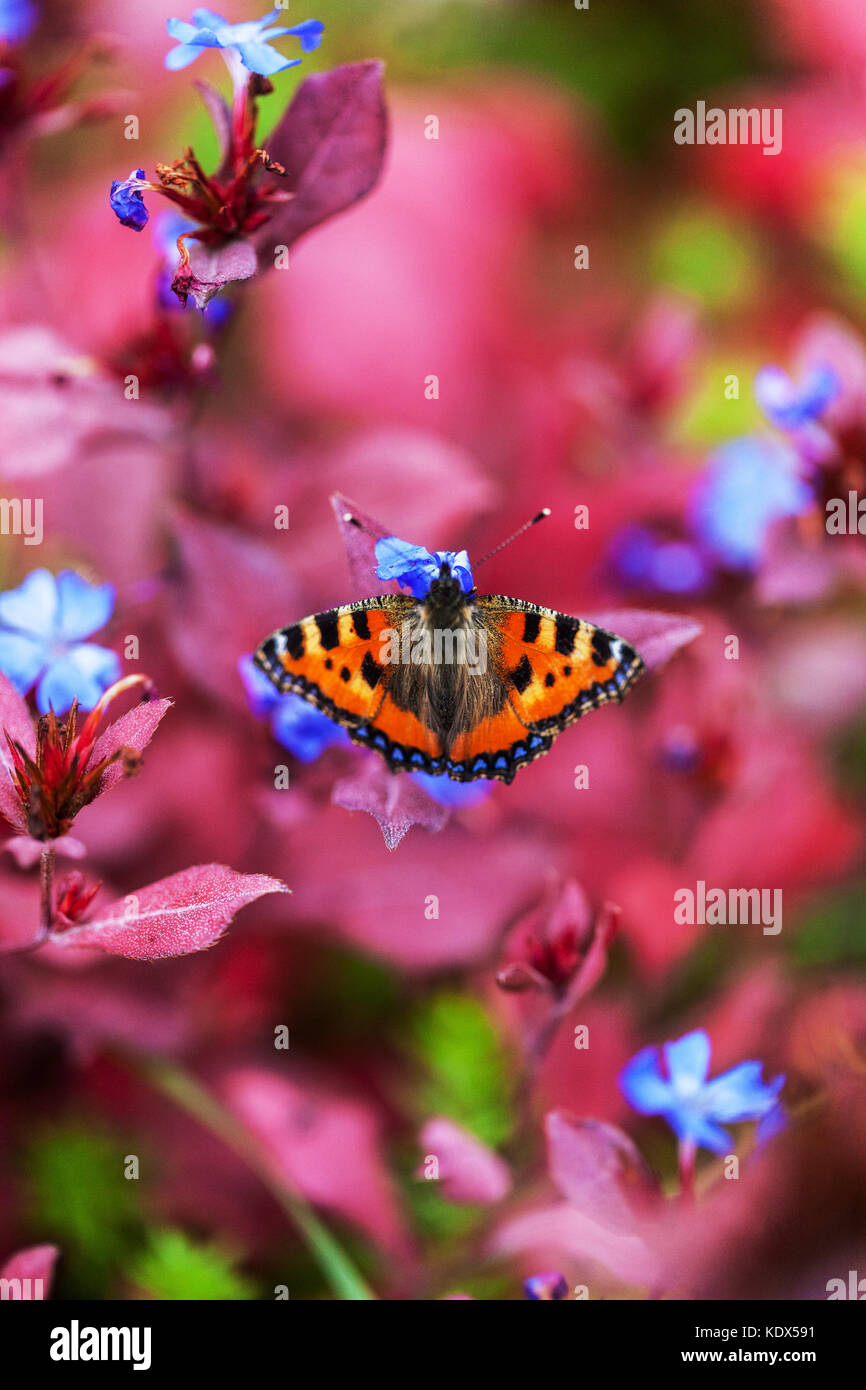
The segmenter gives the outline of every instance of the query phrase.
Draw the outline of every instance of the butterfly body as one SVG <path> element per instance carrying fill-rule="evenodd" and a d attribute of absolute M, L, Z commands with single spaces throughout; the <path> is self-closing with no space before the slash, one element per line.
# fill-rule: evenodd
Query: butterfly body
<path fill-rule="evenodd" d="M 388 594 L 321 613 L 271 634 L 255 653 L 255 661 L 281 691 L 300 695 L 347 729 L 351 741 L 379 752 L 393 771 L 421 771 L 463 782 L 484 778 L 512 782 L 518 768 L 548 752 L 556 735 L 586 712 L 610 701 L 620 701 L 645 668 L 638 654 L 622 639 L 587 622 L 521 600 L 464 591 L 445 565 L 422 598 Z"/>

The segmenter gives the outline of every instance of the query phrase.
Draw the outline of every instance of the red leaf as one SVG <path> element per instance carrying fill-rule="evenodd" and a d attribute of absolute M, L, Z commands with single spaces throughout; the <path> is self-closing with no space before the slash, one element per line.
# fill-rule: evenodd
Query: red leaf
<path fill-rule="evenodd" d="M 401 593 L 400 586 L 394 581 L 381 581 L 376 576 L 377 562 L 375 554 L 375 544 L 378 539 L 393 534 L 387 527 L 359 509 L 346 497 L 340 493 L 333 493 L 330 500 L 346 549 L 351 580 L 355 598 L 370 597 L 385 593 Z M 350 514 L 360 525 L 346 519 Z"/>
<path fill-rule="evenodd" d="M 241 238 L 237 238 L 218 247 L 205 246 L 198 242 L 191 242 L 188 247 L 189 263 L 179 268 L 172 283 L 172 288 L 184 304 L 190 295 L 200 310 L 204 310 L 210 301 L 225 284 L 247 279 L 256 274 L 257 264 L 256 252 L 251 243 Z"/>
<path fill-rule="evenodd" d="M 17 829 L 26 832 L 27 828 L 22 806 L 11 777 L 12 759 L 3 730 L 31 756 L 35 756 L 36 741 L 34 724 L 25 701 L 5 676 L 0 673 L 0 814 Z"/>
<path fill-rule="evenodd" d="M 266 143 L 268 155 L 286 169 L 286 187 L 294 194 L 253 237 L 262 258 L 262 268 L 273 264 L 273 247 L 291 244 L 313 227 L 352 205 L 372 189 L 380 174 L 387 141 L 387 117 L 382 86 L 382 63 L 372 61 L 342 66 L 309 76 L 301 85 L 288 109 Z"/>
<path fill-rule="evenodd" d="M 41 1280 L 41 1289 L 37 1295 L 31 1284 L 29 1296 L 32 1299 L 39 1298 L 44 1299 L 50 1292 L 54 1266 L 59 1254 L 58 1246 L 46 1244 L 22 1249 L 12 1256 L 0 1270 L 0 1280 Z"/>
<path fill-rule="evenodd" d="M 128 747 L 140 753 L 148 745 L 161 720 L 173 702 L 167 698 L 142 702 L 106 728 L 95 743 L 87 766 L 92 767 L 121 748 Z M 102 777 L 99 796 L 106 791 L 124 776 L 123 760 L 118 760 L 106 769 Z"/>
<path fill-rule="evenodd" d="M 449 818 L 450 810 L 435 803 L 407 774 L 392 774 L 378 757 L 367 758 L 358 774 L 337 782 L 332 792 L 332 801 L 350 811 L 361 810 L 371 815 L 378 821 L 388 849 L 393 851 L 413 825 L 419 825 L 431 831 L 441 830 Z"/>
<path fill-rule="evenodd" d="M 52 935 L 51 940 L 62 946 L 90 947 L 132 959 L 146 960 L 192 953 L 214 944 L 240 908 L 267 894 L 290 891 L 282 882 L 263 875 L 244 875 L 222 865 L 211 864 L 190 867 L 111 904 L 97 920 Z"/>
<path fill-rule="evenodd" d="M 618 610 L 594 616 L 590 621 L 621 637 L 634 646 L 649 671 L 659 667 L 672 657 L 678 649 L 693 641 L 703 630 L 702 624 L 692 618 L 655 611 L 631 610 Z"/>
<path fill-rule="evenodd" d="M 261 1144 L 277 1177 L 300 1190 L 309 1202 L 330 1209 L 374 1237 L 381 1245 L 407 1259 L 406 1240 L 394 1189 L 381 1153 L 380 1124 L 373 1106 L 355 1096 L 332 1091 L 318 1082 L 299 1082 L 256 1067 L 234 1069 L 226 1076 L 220 1089 L 228 1104 Z"/>

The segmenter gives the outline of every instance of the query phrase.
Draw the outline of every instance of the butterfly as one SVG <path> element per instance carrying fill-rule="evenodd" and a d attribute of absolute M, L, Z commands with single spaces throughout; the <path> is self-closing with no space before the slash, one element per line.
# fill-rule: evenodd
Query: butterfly
<path fill-rule="evenodd" d="M 476 593 L 465 552 L 429 552 L 392 537 L 378 540 L 379 578 L 397 578 L 413 587 L 413 595 L 386 594 L 315 614 L 269 635 L 254 654 L 254 661 L 281 692 L 299 695 L 346 729 L 352 742 L 380 753 L 392 771 L 418 771 L 466 782 L 484 778 L 511 782 L 519 768 L 548 753 L 557 735 L 589 711 L 609 702 L 620 702 L 645 669 L 641 657 L 624 639 L 584 620 L 518 599 Z M 411 552 L 412 556 L 400 569 L 400 556 Z"/>

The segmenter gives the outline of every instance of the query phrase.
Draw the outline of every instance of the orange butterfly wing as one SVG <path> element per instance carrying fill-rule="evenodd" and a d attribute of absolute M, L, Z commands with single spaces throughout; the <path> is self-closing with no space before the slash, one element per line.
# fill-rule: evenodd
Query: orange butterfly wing
<path fill-rule="evenodd" d="M 254 660 L 281 692 L 297 694 L 346 729 L 352 741 L 380 752 L 394 770 L 411 769 L 438 772 L 443 752 L 441 740 L 407 709 L 398 708 L 389 694 L 390 668 L 381 659 L 389 634 L 397 632 L 417 601 L 404 595 L 388 595 L 325 611 L 272 633 L 255 652 Z"/>
<path fill-rule="evenodd" d="M 496 672 L 507 690 L 507 701 L 500 711 L 459 735 L 449 750 L 447 773 L 458 781 L 492 776 L 510 783 L 518 768 L 548 752 L 556 735 L 590 710 L 609 702 L 619 702 L 645 669 L 637 652 L 623 639 L 583 620 L 503 596 L 481 596 L 476 601 L 490 636 L 491 653 Z"/>

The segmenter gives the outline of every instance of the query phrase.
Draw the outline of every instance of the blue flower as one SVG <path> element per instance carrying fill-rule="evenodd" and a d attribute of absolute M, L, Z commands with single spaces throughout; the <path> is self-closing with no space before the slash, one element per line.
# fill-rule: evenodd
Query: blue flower
<path fill-rule="evenodd" d="M 778 520 L 802 514 L 811 508 L 814 502 L 813 489 L 798 469 L 798 461 L 789 450 L 772 441 L 755 438 L 742 438 L 723 446 L 712 458 L 692 497 L 691 518 L 695 530 L 709 550 L 728 566 L 738 569 L 752 569 L 762 560 L 770 527 Z"/>
<path fill-rule="evenodd" d="M 561 1273 L 545 1273 L 531 1276 L 524 1281 L 524 1291 L 526 1299 L 545 1301 L 558 1301 L 567 1298 L 569 1291 L 569 1287 L 565 1278 Z"/>
<path fill-rule="evenodd" d="M 279 692 L 267 676 L 255 665 L 251 656 L 245 655 L 239 660 L 238 667 L 251 709 L 257 716 L 270 718 L 272 732 L 277 741 L 301 761 L 309 763 L 315 761 L 328 746 L 350 742 L 344 729 L 334 723 L 324 714 L 297 695 Z"/>
<path fill-rule="evenodd" d="M 303 52 L 309 52 L 319 47 L 324 26 L 319 20 L 308 20 L 292 27 L 268 27 L 283 12 L 277 7 L 260 20 L 231 24 L 222 16 L 200 7 L 193 12 L 192 23 L 171 17 L 167 22 L 167 29 L 170 36 L 178 41 L 178 46 L 170 50 L 165 58 L 165 67 L 174 70 L 185 68 L 197 58 L 205 48 L 235 50 L 245 68 L 262 76 L 269 76 L 300 63 L 301 59 L 288 59 L 269 46 L 274 39 L 288 35 L 298 36 Z"/>
<path fill-rule="evenodd" d="M 747 1120 L 762 1120 L 780 1109 L 777 1098 L 785 1080 L 781 1074 L 766 1085 L 761 1079 L 762 1065 L 759 1061 L 747 1061 L 708 1081 L 712 1045 L 706 1031 L 697 1030 L 663 1046 L 666 1075 L 662 1073 L 659 1049 L 651 1046 L 641 1050 L 620 1073 L 620 1086 L 627 1100 L 639 1113 L 663 1115 L 681 1141 L 689 1141 L 719 1154 L 730 1153 L 731 1137 L 720 1125 Z"/>
<path fill-rule="evenodd" d="M 625 584 L 655 593 L 681 595 L 696 594 L 705 590 L 711 577 L 712 567 L 694 542 L 658 536 L 650 527 L 640 525 L 626 526 L 614 536 L 609 551 L 609 561 L 618 579 Z"/>
<path fill-rule="evenodd" d="M 14 44 L 26 39 L 37 22 L 38 14 L 37 7 L 28 0 L 0 0 L 0 40 Z"/>
<path fill-rule="evenodd" d="M 439 577 L 442 565 L 447 564 L 464 592 L 471 592 L 474 586 L 468 555 L 465 550 L 458 552 L 443 551 L 432 553 L 425 548 L 391 536 L 376 541 L 377 577 L 384 581 L 396 581 L 419 599 L 424 598 L 429 590 L 431 582 Z"/>
<path fill-rule="evenodd" d="M 440 805 L 456 809 L 473 806 L 485 800 L 492 792 L 491 783 L 480 780 L 468 783 L 461 783 L 444 776 L 438 776 L 418 771 L 410 774 L 429 796 Z"/>
<path fill-rule="evenodd" d="M 767 366 L 758 373 L 755 382 L 755 395 L 759 405 L 771 422 L 783 430 L 794 431 L 817 421 L 841 390 L 841 383 L 836 373 L 829 365 L 814 366 L 805 376 L 798 387 L 784 370 L 774 365 Z"/>
<path fill-rule="evenodd" d="M 94 707 L 105 690 L 119 678 L 121 662 L 114 651 L 82 641 L 105 625 L 114 610 L 115 592 L 111 584 L 91 585 L 73 571 L 63 571 L 56 577 L 44 568 L 31 572 L 17 589 L 0 593 L 0 669 L 22 695 L 37 683 L 36 704 L 42 714 L 52 708 L 58 715 L 67 712 L 75 698 L 87 710 Z"/>
<path fill-rule="evenodd" d="M 127 179 L 113 181 L 110 190 L 110 205 L 122 224 L 140 232 L 148 222 L 149 214 L 143 200 L 142 189 L 150 186 L 144 177 L 144 169 L 132 170 Z"/>

